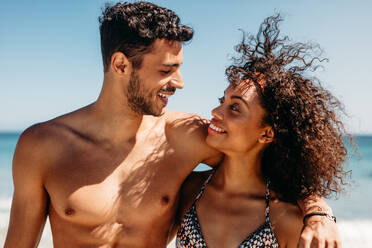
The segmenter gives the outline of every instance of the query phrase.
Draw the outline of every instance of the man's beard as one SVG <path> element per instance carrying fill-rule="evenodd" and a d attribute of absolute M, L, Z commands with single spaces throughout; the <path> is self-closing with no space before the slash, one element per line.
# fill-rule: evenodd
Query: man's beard
<path fill-rule="evenodd" d="M 151 101 L 156 98 L 156 94 L 155 96 L 150 92 L 146 92 L 146 90 L 142 88 L 142 83 L 137 74 L 135 70 L 131 73 L 130 80 L 126 91 L 127 99 L 128 104 L 131 110 L 136 113 L 142 115 L 147 115 L 160 116 L 162 113 L 161 108 L 160 110 L 156 109 L 156 103 Z"/>

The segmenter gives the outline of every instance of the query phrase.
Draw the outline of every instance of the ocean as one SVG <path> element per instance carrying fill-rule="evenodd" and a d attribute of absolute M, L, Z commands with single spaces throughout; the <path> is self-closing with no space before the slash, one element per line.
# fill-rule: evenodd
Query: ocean
<path fill-rule="evenodd" d="M 356 136 L 355 141 L 358 146 L 358 155 L 352 155 L 345 165 L 347 169 L 351 171 L 351 175 L 348 181 L 350 185 L 346 187 L 345 192 L 337 196 L 337 199 L 327 199 L 327 201 L 332 208 L 336 217 L 344 248 L 367 247 L 372 247 L 372 136 Z M 14 151 L 20 133 L 0 133 L 0 244 L 4 244 L 9 218 L 11 200 L 13 189 L 12 181 L 11 164 Z M 39 247 L 45 248 L 52 247 L 51 234 L 49 224 L 47 222 Z M 167 247 L 174 247 L 173 243 Z M 203 169 L 203 166 L 199 166 L 198 169 Z"/>

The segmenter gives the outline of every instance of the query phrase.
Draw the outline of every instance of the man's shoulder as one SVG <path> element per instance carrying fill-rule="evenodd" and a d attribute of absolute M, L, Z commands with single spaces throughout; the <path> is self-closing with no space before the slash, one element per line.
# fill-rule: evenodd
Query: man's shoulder
<path fill-rule="evenodd" d="M 166 120 L 166 125 L 165 132 L 167 136 L 169 142 L 176 148 L 180 151 L 182 151 L 183 156 L 190 156 L 194 158 L 199 163 L 205 163 L 212 166 L 216 165 L 220 161 L 222 157 L 221 153 L 211 147 L 207 145 L 206 140 L 208 133 L 207 129 L 209 125 L 209 120 L 200 116 L 196 114 L 190 114 L 171 111 L 166 111 L 164 117 Z"/>
<path fill-rule="evenodd" d="M 19 172 L 24 171 L 20 174 L 29 173 L 40 173 L 45 172 L 50 165 L 52 165 L 55 160 L 56 154 L 60 154 L 59 149 L 60 145 L 58 141 L 60 139 L 55 135 L 56 133 L 55 129 L 50 122 L 44 122 L 42 123 L 34 124 L 25 130 L 21 135 L 17 143 L 14 155 L 13 162 L 13 170 Z"/>
<path fill-rule="evenodd" d="M 170 110 L 165 110 L 164 115 L 167 121 L 172 122 L 170 121 L 174 121 L 186 119 L 190 119 L 201 120 L 205 122 L 209 122 L 208 119 L 201 116 L 197 114 L 193 113 L 189 113 L 181 112 Z"/>
<path fill-rule="evenodd" d="M 181 146 L 187 149 L 187 146 L 193 150 L 193 147 L 206 146 L 205 139 L 207 135 L 207 131 L 208 121 L 198 115 L 194 114 L 189 114 L 172 111 L 168 111 L 164 114 L 165 122 L 165 133 L 169 142 L 176 146 Z"/>
<path fill-rule="evenodd" d="M 201 135 L 202 133 L 204 138 L 206 133 L 207 132 L 205 132 L 209 124 L 209 120 L 196 114 L 185 113 L 167 110 L 164 115 L 164 117 L 166 122 L 166 126 L 169 131 L 176 132 L 183 132 L 181 133 L 187 132 L 188 134 L 192 134 L 192 133 Z"/>
<path fill-rule="evenodd" d="M 31 126 L 26 129 L 21 135 L 18 143 L 21 143 L 25 145 L 29 145 L 32 147 L 36 147 L 31 145 L 37 143 L 38 147 L 48 141 L 52 141 L 54 140 L 52 137 L 55 133 L 53 125 L 50 120 L 46 122 L 38 123 Z"/>
<path fill-rule="evenodd" d="M 55 145 L 60 147 L 66 145 L 71 145 L 71 141 L 76 140 L 76 138 L 80 137 L 82 138 L 86 136 L 83 131 L 86 127 L 89 122 L 93 122 L 89 118 L 88 114 L 89 110 L 89 105 L 69 113 L 67 113 L 52 119 L 41 123 L 38 123 L 26 129 L 22 135 L 28 137 L 32 140 L 41 144 Z"/>
<path fill-rule="evenodd" d="M 51 157 L 55 154 L 60 154 L 61 150 L 67 150 L 65 149 L 68 145 L 71 149 L 71 142 L 74 131 L 73 130 L 68 123 L 70 113 L 62 116 L 43 122 L 35 124 L 27 128 L 21 135 L 18 141 L 16 149 L 32 153 L 35 157 L 41 153 L 43 157 Z"/>
<path fill-rule="evenodd" d="M 33 152 L 37 152 L 38 150 L 46 152 L 49 151 L 52 147 L 59 146 L 63 143 L 63 132 L 60 131 L 58 125 L 53 121 L 45 121 L 47 122 L 39 123 L 35 124 L 27 128 L 21 135 L 18 141 L 17 148 L 19 147 L 29 150 Z"/>

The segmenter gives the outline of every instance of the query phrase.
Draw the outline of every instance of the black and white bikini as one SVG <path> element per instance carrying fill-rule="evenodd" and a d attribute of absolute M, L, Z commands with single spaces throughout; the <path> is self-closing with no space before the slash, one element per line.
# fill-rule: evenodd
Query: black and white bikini
<path fill-rule="evenodd" d="M 182 219 L 180 227 L 177 233 L 176 242 L 176 248 L 207 248 L 200 226 L 196 211 L 196 203 L 201 197 L 208 183 L 212 177 L 214 173 L 212 173 L 204 183 L 198 195 L 194 201 L 191 207 Z M 266 218 L 264 223 L 252 233 L 244 240 L 241 243 L 237 248 L 279 248 L 279 244 L 271 227 L 270 223 L 269 212 L 269 208 L 270 192 L 267 186 L 265 198 L 266 200 L 266 207 L 265 214 Z"/>

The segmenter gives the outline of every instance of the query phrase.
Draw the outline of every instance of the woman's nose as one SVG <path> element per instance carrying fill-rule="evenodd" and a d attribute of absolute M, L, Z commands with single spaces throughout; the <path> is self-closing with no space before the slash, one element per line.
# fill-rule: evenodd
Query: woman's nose
<path fill-rule="evenodd" d="M 212 111 L 212 115 L 215 119 L 219 120 L 223 120 L 223 115 L 222 106 L 219 106 L 215 108 Z"/>

